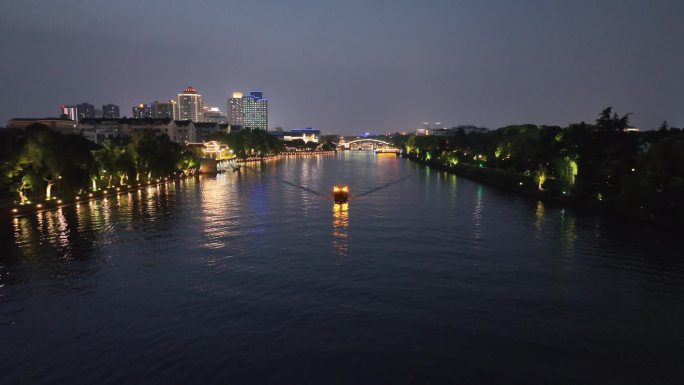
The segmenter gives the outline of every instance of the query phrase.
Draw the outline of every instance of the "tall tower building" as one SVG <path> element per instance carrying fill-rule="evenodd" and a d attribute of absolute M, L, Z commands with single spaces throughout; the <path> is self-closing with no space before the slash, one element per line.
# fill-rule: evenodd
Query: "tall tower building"
<path fill-rule="evenodd" d="M 201 95 L 192 87 L 188 87 L 183 92 L 178 94 L 177 101 L 178 115 L 177 120 L 190 120 L 194 122 L 203 122 L 203 103 Z"/>
<path fill-rule="evenodd" d="M 170 100 L 166 102 L 155 101 L 152 106 L 152 116 L 155 118 L 169 118 L 176 119 L 177 102 L 174 100 Z"/>
<path fill-rule="evenodd" d="M 78 110 L 76 106 L 72 105 L 62 105 L 61 107 L 62 115 L 65 115 L 68 119 L 76 121 L 78 121 Z"/>
<path fill-rule="evenodd" d="M 252 91 L 247 95 L 237 92 L 233 93 L 233 97 L 229 99 L 228 103 L 230 122 L 232 124 L 255 129 L 268 130 L 268 100 L 263 98 L 262 92 Z"/>
<path fill-rule="evenodd" d="M 102 117 L 105 118 L 118 118 L 120 117 L 120 113 L 119 106 L 114 104 L 106 104 L 102 106 Z"/>
<path fill-rule="evenodd" d="M 268 132 L 268 101 L 263 98 L 262 92 L 252 91 L 244 101 L 244 123 L 245 127 L 249 127 L 255 129 L 260 129 Z"/>
<path fill-rule="evenodd" d="M 228 113 L 229 123 L 234 125 L 244 126 L 244 115 L 243 92 L 233 92 L 232 97 L 228 99 Z"/>

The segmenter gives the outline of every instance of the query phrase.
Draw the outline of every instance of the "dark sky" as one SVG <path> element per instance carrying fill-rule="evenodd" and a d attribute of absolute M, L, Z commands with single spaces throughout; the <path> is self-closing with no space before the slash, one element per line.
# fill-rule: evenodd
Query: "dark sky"
<path fill-rule="evenodd" d="M 270 102 L 270 126 L 296 127 L 313 126 L 330 133 L 383 132 L 414 129 L 423 121 L 442 121 L 445 125 L 476 124 L 492 128 L 519 123 L 558 124 L 594 119 L 602 107 L 613 106 L 621 113 L 634 112 L 633 124 L 643 128 L 657 128 L 664 119 L 680 127 L 684 122 L 684 1 L 646 0 L 537 1 L 377 0 L 253 0 L 249 1 L 207 0 L 180 1 L 160 0 L 19 0 L 4 0 L 0 10 L 0 126 L 12 117 L 57 116 L 60 104 L 87 101 L 98 106 L 111 102 L 121 105 L 122 114 L 129 115 L 132 104 L 171 98 L 189 84 L 200 90 L 207 104 L 225 109 L 226 98 L 233 90 L 262 90 Z"/>

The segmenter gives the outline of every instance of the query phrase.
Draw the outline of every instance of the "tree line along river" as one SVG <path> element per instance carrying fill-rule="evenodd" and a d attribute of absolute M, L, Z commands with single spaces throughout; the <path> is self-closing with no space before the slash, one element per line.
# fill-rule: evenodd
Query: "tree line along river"
<path fill-rule="evenodd" d="M 658 228 L 551 205 L 495 189 L 399 158 L 363 152 L 344 152 L 337 155 L 285 159 L 244 167 L 241 172 L 191 179 L 3 222 L 0 265 L 0 337 L 4 346 L 0 361 L 1 383 L 119 383 L 123 382 L 344 383 L 536 383 L 681 383 L 684 354 L 684 265 L 681 238 Z M 333 205 L 330 193 L 334 184 L 350 185 L 349 205 Z"/>

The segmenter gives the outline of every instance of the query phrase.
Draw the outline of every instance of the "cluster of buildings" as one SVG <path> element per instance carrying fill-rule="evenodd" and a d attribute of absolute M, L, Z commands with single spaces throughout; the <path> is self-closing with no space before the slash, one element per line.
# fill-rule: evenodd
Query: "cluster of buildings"
<path fill-rule="evenodd" d="M 227 115 L 220 108 L 205 106 L 202 96 L 197 89 L 188 86 L 173 99 L 140 104 L 132 107 L 130 117 L 122 117 L 119 106 L 112 104 L 104 104 L 100 110 L 90 103 L 70 105 L 61 105 L 60 118 L 14 118 L 9 121 L 7 128 L 25 128 L 30 125 L 38 123 L 64 134 L 81 134 L 93 142 L 100 144 L 105 141 L 130 135 L 133 131 L 150 131 L 160 134 L 166 134 L 174 141 L 183 144 L 205 140 L 209 135 L 219 132 L 229 133 L 245 127 L 269 131 L 268 110 L 268 100 L 264 98 L 262 92 L 254 91 L 248 93 L 234 92 L 226 101 Z M 270 132 L 283 141 L 302 140 L 306 143 L 313 142 L 317 143 L 321 131 L 310 128 L 287 131 L 280 129 Z"/>
<path fill-rule="evenodd" d="M 146 119 L 150 118 L 157 119 L 169 118 L 182 121 L 187 120 L 197 123 L 208 123 L 229 124 L 233 126 L 246 127 L 268 131 L 268 100 L 263 98 L 263 92 L 253 91 L 247 94 L 240 92 L 234 92 L 231 97 L 227 99 L 226 105 L 228 114 L 224 113 L 219 107 L 212 107 L 205 105 L 201 94 L 193 87 L 188 87 L 176 96 L 178 98 L 165 101 L 155 101 L 151 103 L 142 103 L 132 108 L 132 117 L 138 119 Z"/>
<path fill-rule="evenodd" d="M 83 103 L 75 105 L 61 105 L 61 113 L 64 118 L 75 121 L 79 121 L 86 118 L 118 118 L 120 114 L 119 106 L 114 104 L 106 104 L 102 106 L 102 109 L 96 109 L 94 105 L 87 103 Z"/>
<path fill-rule="evenodd" d="M 176 98 L 163 101 L 157 100 L 151 103 L 141 103 L 132 107 L 130 116 L 134 119 L 170 119 L 182 121 L 187 120 L 197 123 L 215 123 L 266 130 L 268 130 L 268 100 L 263 97 L 263 92 L 253 91 L 246 94 L 241 92 L 234 92 L 231 97 L 227 99 L 226 105 L 228 114 L 224 113 L 219 107 L 212 107 L 205 105 L 202 96 L 197 89 L 190 86 L 178 93 Z M 107 104 L 98 109 L 88 102 L 74 105 L 61 105 L 61 113 L 63 118 L 79 122 L 84 119 L 117 119 L 121 117 L 120 108 L 114 104 Z"/>

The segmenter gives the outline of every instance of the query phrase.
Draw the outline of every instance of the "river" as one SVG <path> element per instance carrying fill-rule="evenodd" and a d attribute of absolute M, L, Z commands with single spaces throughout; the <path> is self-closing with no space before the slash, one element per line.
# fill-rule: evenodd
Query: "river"
<path fill-rule="evenodd" d="M 363 152 L 348 152 L 337 155 L 283 159 L 246 167 L 240 172 L 203 177 L 3 222 L 0 265 L 0 384 L 234 383 L 359 383 L 682 384 L 684 377 L 684 241 L 681 236 L 652 227 L 542 203 L 427 168 L 404 159 Z M 351 198 L 348 206 L 333 206 L 330 191 L 336 182 L 350 185 Z"/>

